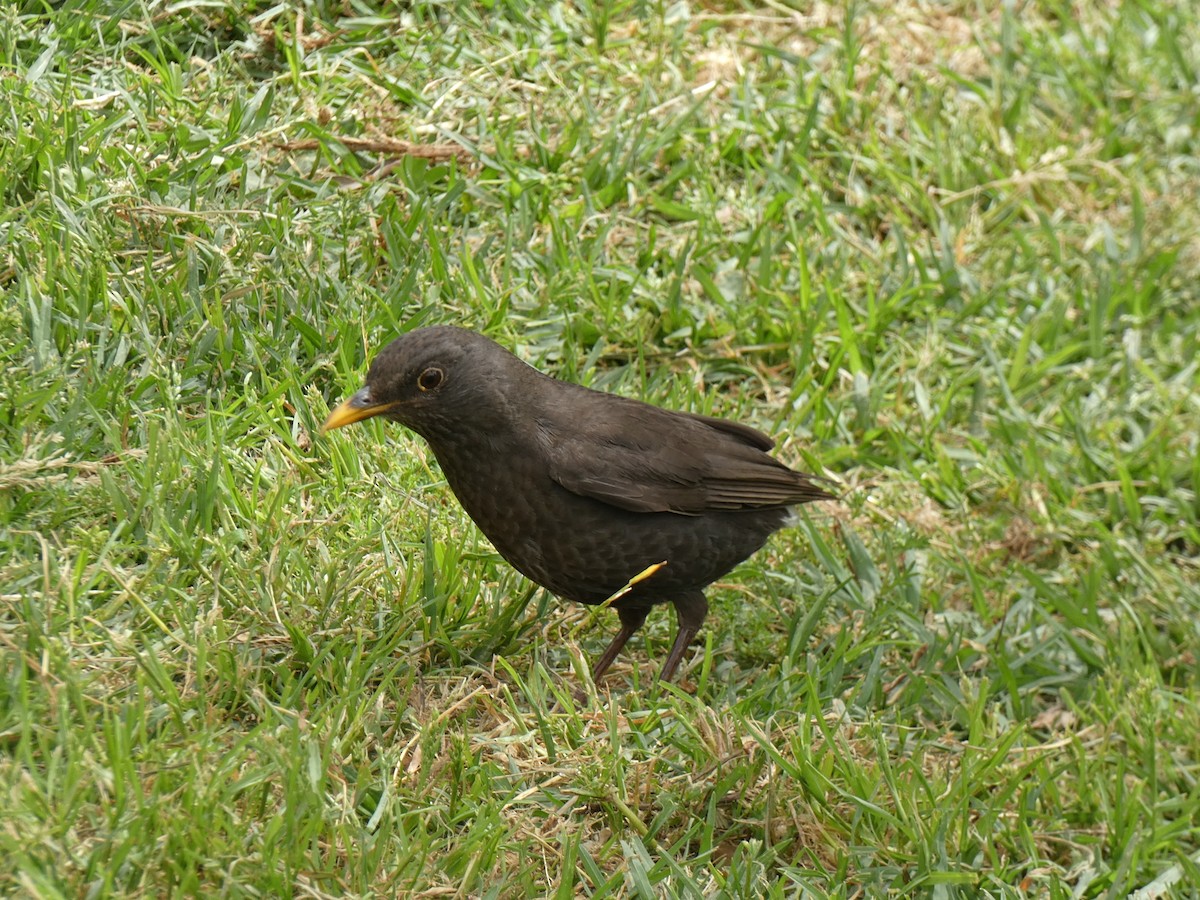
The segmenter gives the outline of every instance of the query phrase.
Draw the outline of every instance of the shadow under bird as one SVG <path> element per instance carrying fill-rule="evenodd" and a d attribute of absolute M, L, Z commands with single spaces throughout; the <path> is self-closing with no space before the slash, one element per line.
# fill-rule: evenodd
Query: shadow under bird
<path fill-rule="evenodd" d="M 598 681 L 655 604 L 672 603 L 679 627 L 659 678 L 670 680 L 708 613 L 703 589 L 755 552 L 788 519 L 790 506 L 833 498 L 808 475 L 794 471 L 767 454 L 774 440 L 754 429 L 728 420 L 669 410 L 550 378 L 483 335 L 447 325 L 409 331 L 386 346 L 371 363 L 364 387 L 332 411 L 324 425 L 326 431 L 379 415 L 408 426 L 428 442 L 455 496 L 499 553 L 523 575 L 561 597 L 593 606 L 628 588 L 614 603 L 622 628 L 595 664 L 593 676 Z"/>

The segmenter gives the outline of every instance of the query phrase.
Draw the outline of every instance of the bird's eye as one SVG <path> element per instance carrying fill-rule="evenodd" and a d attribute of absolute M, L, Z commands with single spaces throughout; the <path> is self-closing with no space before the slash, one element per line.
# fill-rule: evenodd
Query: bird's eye
<path fill-rule="evenodd" d="M 444 372 L 439 368 L 433 366 L 422 371 L 418 377 L 417 381 L 418 387 L 421 391 L 427 391 L 435 389 L 440 386 L 444 378 Z"/>

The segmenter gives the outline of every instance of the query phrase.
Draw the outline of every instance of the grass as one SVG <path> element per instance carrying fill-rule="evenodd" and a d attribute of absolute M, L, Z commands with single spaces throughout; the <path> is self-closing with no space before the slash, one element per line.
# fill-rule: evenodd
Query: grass
<path fill-rule="evenodd" d="M 850 5 L 633 4 L 149 3 L 29 0 L 0 8 L 0 325 L 0 893 L 45 896 L 374 896 L 382 894 L 700 896 L 1194 896 L 1200 888 L 1200 505 L 1200 215 L 1200 16 L 1191 3 Z M 421 441 L 376 421 L 322 438 L 316 431 L 329 407 L 359 385 L 373 351 L 397 331 L 432 321 L 476 327 L 558 376 L 670 406 L 734 417 L 778 435 L 783 460 L 840 477 L 845 501 L 817 507 L 709 593 L 713 612 L 677 687 L 652 683 L 674 625 L 662 610 L 594 692 L 586 668 L 615 628 L 615 616 L 557 602 L 506 567 L 455 503 Z M 459 148 L 461 158 L 397 158 L 372 148 L 397 139 Z"/>

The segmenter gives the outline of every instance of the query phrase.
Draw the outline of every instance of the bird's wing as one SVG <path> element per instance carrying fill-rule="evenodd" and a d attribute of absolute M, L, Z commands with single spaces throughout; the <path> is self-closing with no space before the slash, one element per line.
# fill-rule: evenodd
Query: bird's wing
<path fill-rule="evenodd" d="M 774 443 L 769 437 L 749 427 L 724 420 L 666 410 L 605 395 L 599 401 L 578 406 L 583 414 L 569 421 L 553 415 L 538 419 L 539 442 L 548 462 L 550 478 L 568 490 L 627 510 L 697 515 L 706 511 L 782 507 L 831 497 L 807 476 L 791 470 L 765 453 Z"/>

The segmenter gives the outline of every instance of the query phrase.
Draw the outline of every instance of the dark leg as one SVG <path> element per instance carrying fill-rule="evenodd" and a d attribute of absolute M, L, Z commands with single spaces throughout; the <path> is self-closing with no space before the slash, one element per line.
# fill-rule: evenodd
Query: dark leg
<path fill-rule="evenodd" d="M 673 600 L 677 615 L 678 630 L 673 644 L 659 677 L 665 683 L 671 680 L 691 640 L 699 631 L 706 617 L 708 605 L 702 592 L 696 591 Z"/>
<path fill-rule="evenodd" d="M 642 626 L 649 612 L 649 608 L 618 608 L 618 613 L 621 624 L 620 630 L 595 664 L 592 675 L 594 682 L 598 682 L 631 636 Z"/>

